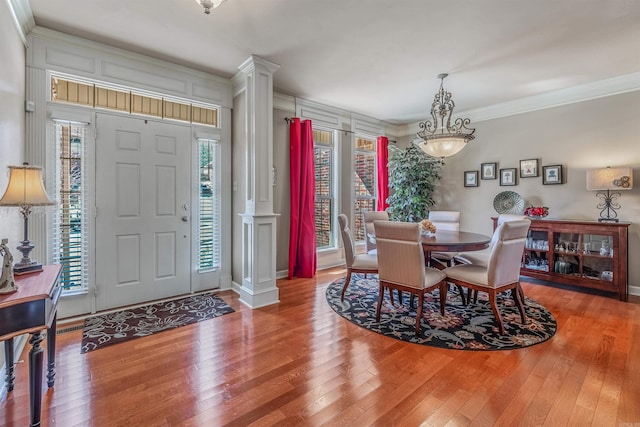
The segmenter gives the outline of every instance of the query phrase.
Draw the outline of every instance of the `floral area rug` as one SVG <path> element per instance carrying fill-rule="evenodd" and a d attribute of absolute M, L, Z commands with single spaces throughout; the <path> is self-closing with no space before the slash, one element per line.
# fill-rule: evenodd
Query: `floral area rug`
<path fill-rule="evenodd" d="M 505 335 L 499 335 L 498 325 L 486 296 L 481 293 L 477 303 L 471 303 L 467 306 L 463 305 L 457 291 L 449 291 L 444 316 L 440 314 L 437 289 L 426 295 L 420 334 L 416 338 L 414 329 L 417 310 L 409 308 L 407 292 L 403 293 L 404 301 L 400 305 L 394 290 L 395 305 L 391 304 L 386 290 L 379 324 L 375 319 L 379 288 L 377 275 L 354 274 L 345 294 L 344 302 L 339 300 L 345 278 L 338 280 L 329 285 L 326 292 L 327 302 L 334 311 L 346 319 L 355 324 L 380 334 L 404 341 L 443 348 L 469 350 L 504 350 L 522 348 L 540 343 L 549 339 L 555 334 L 557 326 L 556 320 L 546 308 L 529 298 L 525 298 L 525 308 L 528 321 L 526 325 L 522 325 L 516 305 L 509 293 L 498 295 L 498 305 L 504 321 Z"/>
<path fill-rule="evenodd" d="M 180 299 L 147 305 L 85 319 L 81 349 L 81 353 L 86 353 L 103 347 L 154 334 L 169 329 L 175 328 L 210 319 L 235 311 L 220 298 L 212 293 L 194 295 Z"/>

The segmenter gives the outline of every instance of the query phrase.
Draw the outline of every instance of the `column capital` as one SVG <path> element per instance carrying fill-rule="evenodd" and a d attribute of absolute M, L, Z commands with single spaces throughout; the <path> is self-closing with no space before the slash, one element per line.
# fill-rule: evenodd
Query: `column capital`
<path fill-rule="evenodd" d="M 251 55 L 248 59 L 243 62 L 238 68 L 240 72 L 245 73 L 254 69 L 260 68 L 271 73 L 273 73 L 281 67 L 277 64 L 262 58 L 256 55 Z"/>

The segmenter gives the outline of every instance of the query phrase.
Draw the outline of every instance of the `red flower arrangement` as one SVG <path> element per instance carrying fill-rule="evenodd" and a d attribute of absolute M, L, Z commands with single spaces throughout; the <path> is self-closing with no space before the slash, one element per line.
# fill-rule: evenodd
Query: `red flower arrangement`
<path fill-rule="evenodd" d="M 546 217 L 549 213 L 549 208 L 547 207 L 538 207 L 530 206 L 525 209 L 524 214 L 530 217 L 536 217 L 541 218 Z"/>

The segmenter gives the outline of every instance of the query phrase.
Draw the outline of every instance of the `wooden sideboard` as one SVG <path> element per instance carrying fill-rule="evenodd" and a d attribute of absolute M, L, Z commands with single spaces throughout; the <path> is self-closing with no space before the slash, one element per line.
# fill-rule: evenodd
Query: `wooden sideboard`
<path fill-rule="evenodd" d="M 532 219 L 532 221 L 523 256 L 521 275 L 548 281 L 604 291 L 615 295 L 622 301 L 628 301 L 628 222 L 606 222 L 550 219 Z M 497 218 L 493 217 L 494 230 L 497 224 Z"/>

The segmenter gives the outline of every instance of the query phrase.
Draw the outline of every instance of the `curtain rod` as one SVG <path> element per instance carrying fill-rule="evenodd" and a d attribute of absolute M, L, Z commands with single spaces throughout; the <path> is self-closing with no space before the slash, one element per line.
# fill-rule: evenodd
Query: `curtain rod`
<path fill-rule="evenodd" d="M 331 127 L 323 126 L 324 127 L 333 130 L 342 131 L 342 132 L 355 134 L 355 132 L 353 131 L 335 128 Z M 294 118 L 285 117 L 284 120 L 289 124 Z M 397 141 L 389 139 L 389 142 L 395 144 L 397 143 Z"/>

